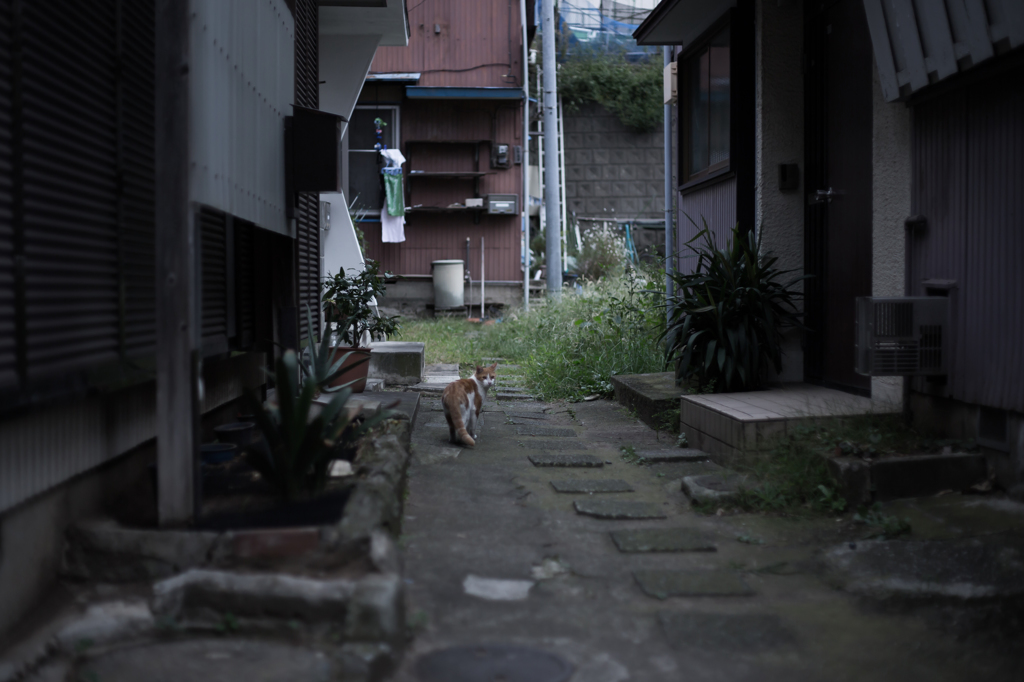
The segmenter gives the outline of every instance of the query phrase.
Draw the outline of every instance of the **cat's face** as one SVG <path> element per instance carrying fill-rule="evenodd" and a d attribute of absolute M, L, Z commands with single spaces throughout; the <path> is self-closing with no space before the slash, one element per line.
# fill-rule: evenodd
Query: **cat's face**
<path fill-rule="evenodd" d="M 496 378 L 496 372 L 497 362 L 487 367 L 476 366 L 475 378 L 486 388 L 490 388 L 495 384 Z"/>

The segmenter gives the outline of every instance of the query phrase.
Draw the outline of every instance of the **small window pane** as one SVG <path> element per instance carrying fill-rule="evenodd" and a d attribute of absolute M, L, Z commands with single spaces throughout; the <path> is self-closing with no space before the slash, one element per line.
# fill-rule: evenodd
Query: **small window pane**
<path fill-rule="evenodd" d="M 689 126 L 688 137 L 690 144 L 689 174 L 693 175 L 706 169 L 708 165 L 709 136 L 708 129 L 708 110 L 710 94 L 709 83 L 709 52 L 706 51 L 691 59 L 688 65 L 688 76 L 689 92 L 688 114 Z"/>
<path fill-rule="evenodd" d="M 374 151 L 355 151 L 349 153 L 349 189 L 347 197 L 350 202 L 354 202 L 354 209 L 373 210 L 379 210 L 383 204 L 380 185 L 380 175 L 378 163 L 378 154 Z"/>
<path fill-rule="evenodd" d="M 710 50 L 710 111 L 709 115 L 710 127 L 710 141 L 709 164 L 713 166 L 729 159 L 730 146 L 730 35 L 728 26 L 712 40 Z"/>
<path fill-rule="evenodd" d="M 390 148 L 394 147 L 393 139 L 394 135 L 394 109 L 368 109 L 356 108 L 348 125 L 349 143 L 350 150 L 362 149 L 366 150 L 373 149 L 377 141 L 374 120 L 379 117 L 388 124 L 382 129 L 382 141 Z"/>

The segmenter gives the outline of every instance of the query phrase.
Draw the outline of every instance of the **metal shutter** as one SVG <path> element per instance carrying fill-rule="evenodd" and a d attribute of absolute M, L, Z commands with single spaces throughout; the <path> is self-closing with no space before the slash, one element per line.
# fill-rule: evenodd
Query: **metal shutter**
<path fill-rule="evenodd" d="M 127 358 L 148 357 L 155 353 L 156 330 L 155 247 L 155 100 L 154 79 L 155 9 L 153 1 L 144 2 L 121 0 L 120 36 L 121 64 L 121 86 L 119 90 L 119 134 L 122 199 L 120 215 L 124 294 L 124 351 Z"/>
<path fill-rule="evenodd" d="M 152 1 L 102 0 L 86 4 L 63 0 L 43 4 L 0 0 L 0 387 L 5 405 L 22 403 L 93 385 L 124 381 L 132 370 L 122 360 L 151 354 L 154 346 L 153 85 L 154 6 Z"/>
<path fill-rule="evenodd" d="M 15 304 L 13 203 L 12 96 L 11 20 L 9 2 L 0 2 L 0 391 L 6 392 L 18 385 Z"/>
<path fill-rule="evenodd" d="M 320 246 L 319 193 L 298 193 L 296 210 L 296 269 L 298 284 L 299 337 L 303 340 L 307 337 L 306 310 L 307 304 L 313 315 L 314 330 L 319 332 L 320 322 Z M 297 105 L 318 109 L 318 12 L 316 0 L 296 0 L 294 5 L 296 46 L 295 66 L 296 71 L 295 84 Z"/>
<path fill-rule="evenodd" d="M 27 377 L 29 381 L 119 359 L 118 182 L 115 80 L 117 74 L 115 2 L 22 3 L 22 163 L 25 309 Z"/>
<path fill-rule="evenodd" d="M 225 213 L 210 208 L 203 208 L 199 211 L 198 220 L 199 239 L 201 254 L 201 304 L 202 348 L 205 355 L 221 353 L 228 351 L 228 319 L 229 315 L 228 296 L 228 262 L 227 233 L 228 221 Z"/>
<path fill-rule="evenodd" d="M 256 323 L 256 300 L 254 224 L 236 219 L 234 240 L 235 248 L 236 298 L 238 331 L 235 346 L 236 350 L 250 350 L 254 346 Z"/>

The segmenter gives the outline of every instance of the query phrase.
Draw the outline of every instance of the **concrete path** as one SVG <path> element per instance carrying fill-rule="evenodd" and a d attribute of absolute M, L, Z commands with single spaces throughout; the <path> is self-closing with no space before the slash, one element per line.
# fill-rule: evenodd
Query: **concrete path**
<path fill-rule="evenodd" d="M 880 608 L 829 585 L 820 559 L 825 549 L 858 542 L 865 532 L 845 519 L 789 519 L 748 514 L 706 516 L 693 512 L 681 490 L 682 478 L 714 471 L 714 465 L 698 461 L 662 461 L 640 465 L 623 461 L 620 446 L 657 452 L 673 445 L 608 400 L 564 406 L 522 402 L 491 403 L 475 450 L 450 446 L 437 400 L 425 399 L 416 424 L 403 536 L 408 620 L 417 633 L 394 680 L 401 682 L 440 680 L 570 680 L 574 682 L 800 680 L 944 681 L 1024 679 L 1019 646 L 972 631 L 964 610 Z"/>

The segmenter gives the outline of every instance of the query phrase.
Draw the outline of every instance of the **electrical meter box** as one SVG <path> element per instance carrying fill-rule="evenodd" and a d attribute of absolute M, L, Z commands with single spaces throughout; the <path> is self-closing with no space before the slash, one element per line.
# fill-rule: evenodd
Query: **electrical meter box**
<path fill-rule="evenodd" d="M 488 214 L 497 215 L 515 215 L 519 213 L 517 194 L 488 194 L 486 197 L 486 206 Z"/>

